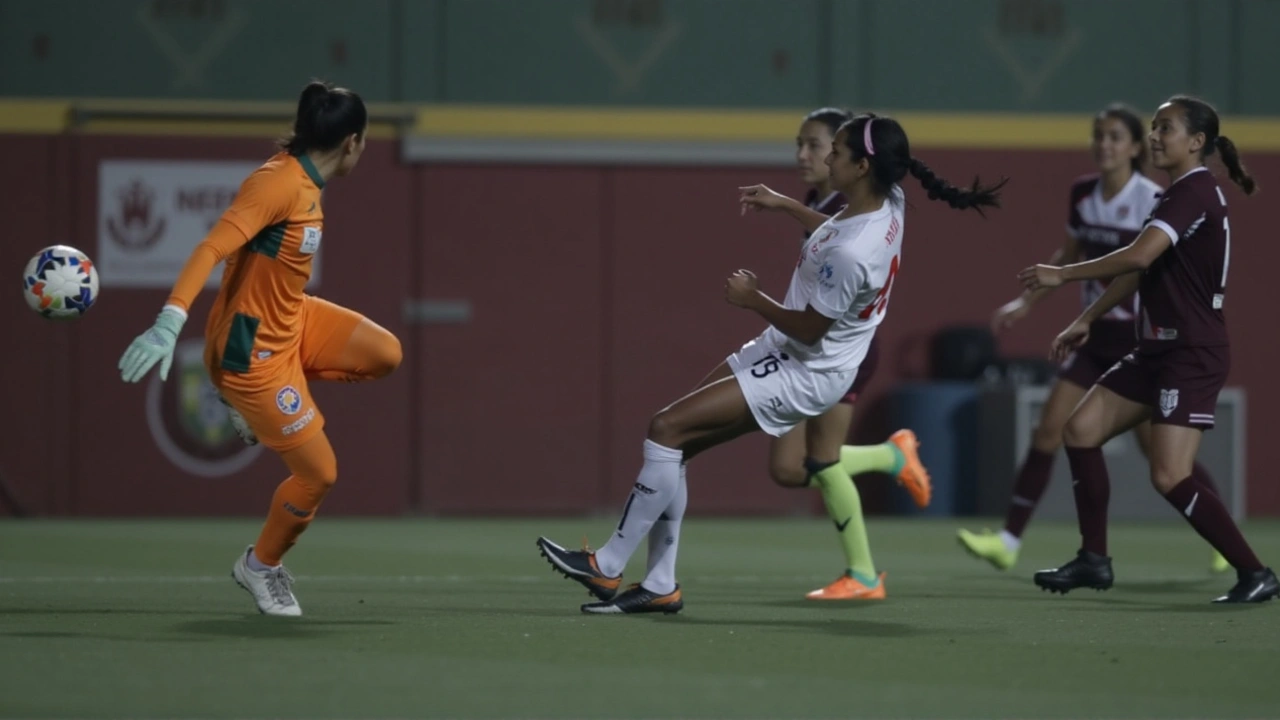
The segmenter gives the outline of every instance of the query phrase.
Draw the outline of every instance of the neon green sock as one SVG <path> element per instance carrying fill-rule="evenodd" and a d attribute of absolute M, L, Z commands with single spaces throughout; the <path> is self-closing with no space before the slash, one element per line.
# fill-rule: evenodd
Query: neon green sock
<path fill-rule="evenodd" d="M 821 491 L 828 512 L 836 526 L 850 571 L 862 577 L 873 579 L 877 577 L 869 546 L 859 494 L 850 476 L 839 463 L 835 463 L 814 474 L 813 482 Z"/>
<path fill-rule="evenodd" d="M 881 472 L 896 476 L 905 465 L 905 458 L 901 450 L 894 443 L 887 442 L 878 445 L 860 446 L 842 446 L 840 456 L 840 464 L 850 477 L 869 472 Z"/>

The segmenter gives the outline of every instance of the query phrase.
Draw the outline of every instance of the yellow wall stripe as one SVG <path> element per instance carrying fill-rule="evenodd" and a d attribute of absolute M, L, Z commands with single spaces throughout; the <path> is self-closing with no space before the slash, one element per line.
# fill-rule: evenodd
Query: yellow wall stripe
<path fill-rule="evenodd" d="M 370 111 L 378 121 L 370 128 L 373 138 L 392 138 L 403 132 L 395 119 L 402 116 L 407 121 L 404 131 L 431 137 L 516 140 L 670 141 L 683 142 L 790 142 L 803 112 L 717 109 L 577 108 L 527 106 L 370 104 Z M 134 100 L 52 100 L 0 99 L 0 133 L 57 133 L 71 130 L 98 133 L 273 137 L 287 131 L 294 105 L 288 102 Z M 906 126 L 915 147 L 1006 149 L 1081 149 L 1089 143 L 1089 114 L 1019 114 L 906 112 L 894 115 Z M 1251 151 L 1280 151 L 1280 118 L 1227 117 L 1222 128 L 1247 153 Z M 88 120 L 72 128 L 73 109 L 89 112 Z"/>

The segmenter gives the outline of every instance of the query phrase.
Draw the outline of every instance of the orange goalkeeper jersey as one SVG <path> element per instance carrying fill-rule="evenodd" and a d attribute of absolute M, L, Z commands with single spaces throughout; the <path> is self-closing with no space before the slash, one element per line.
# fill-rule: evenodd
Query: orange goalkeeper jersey
<path fill-rule="evenodd" d="M 310 277 L 314 256 L 319 248 L 324 221 L 320 201 L 324 181 L 308 157 L 277 153 L 244 181 L 232 203 L 210 234 L 193 252 L 172 291 L 169 304 L 187 311 L 218 261 L 227 261 L 222 281 L 206 327 L 206 356 L 210 367 L 238 373 L 248 373 L 254 365 L 297 345 L 301 329 L 304 288 Z"/>

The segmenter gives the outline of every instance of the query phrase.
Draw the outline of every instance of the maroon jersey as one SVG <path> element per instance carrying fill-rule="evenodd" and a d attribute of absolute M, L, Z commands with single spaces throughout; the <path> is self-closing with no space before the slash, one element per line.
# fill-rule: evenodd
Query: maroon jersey
<path fill-rule="evenodd" d="M 1139 290 L 1141 311 L 1139 320 L 1140 352 L 1154 353 L 1181 346 L 1204 347 L 1227 346 L 1229 342 L 1223 308 L 1230 249 L 1228 214 L 1225 196 L 1213 175 L 1204 167 L 1199 167 L 1175 181 L 1164 194 L 1145 226 L 1163 230 L 1174 243 L 1143 273 Z"/>
<path fill-rule="evenodd" d="M 1161 190 L 1160 186 L 1141 174 L 1134 173 L 1124 187 L 1110 199 L 1104 199 L 1100 176 L 1096 174 L 1084 176 L 1076 180 L 1071 187 L 1067 232 L 1077 242 L 1084 260 L 1093 260 L 1109 254 L 1132 243 L 1136 239 L 1149 215 L 1156 207 Z M 1086 351 L 1100 357 L 1111 359 L 1108 365 L 1134 349 L 1138 340 L 1134 327 L 1137 310 L 1137 294 L 1126 298 L 1091 325 Z M 1082 305 L 1086 308 L 1104 293 L 1110 280 L 1091 280 L 1080 284 Z"/>

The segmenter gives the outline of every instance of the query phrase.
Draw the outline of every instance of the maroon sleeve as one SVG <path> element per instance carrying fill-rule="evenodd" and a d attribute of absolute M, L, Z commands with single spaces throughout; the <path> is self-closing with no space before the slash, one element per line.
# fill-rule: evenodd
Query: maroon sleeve
<path fill-rule="evenodd" d="M 1205 217 L 1205 208 L 1198 193 L 1194 192 L 1193 183 L 1185 181 L 1176 183 L 1164 192 L 1146 227 L 1155 226 L 1165 231 L 1171 238 L 1174 245 Z"/>

